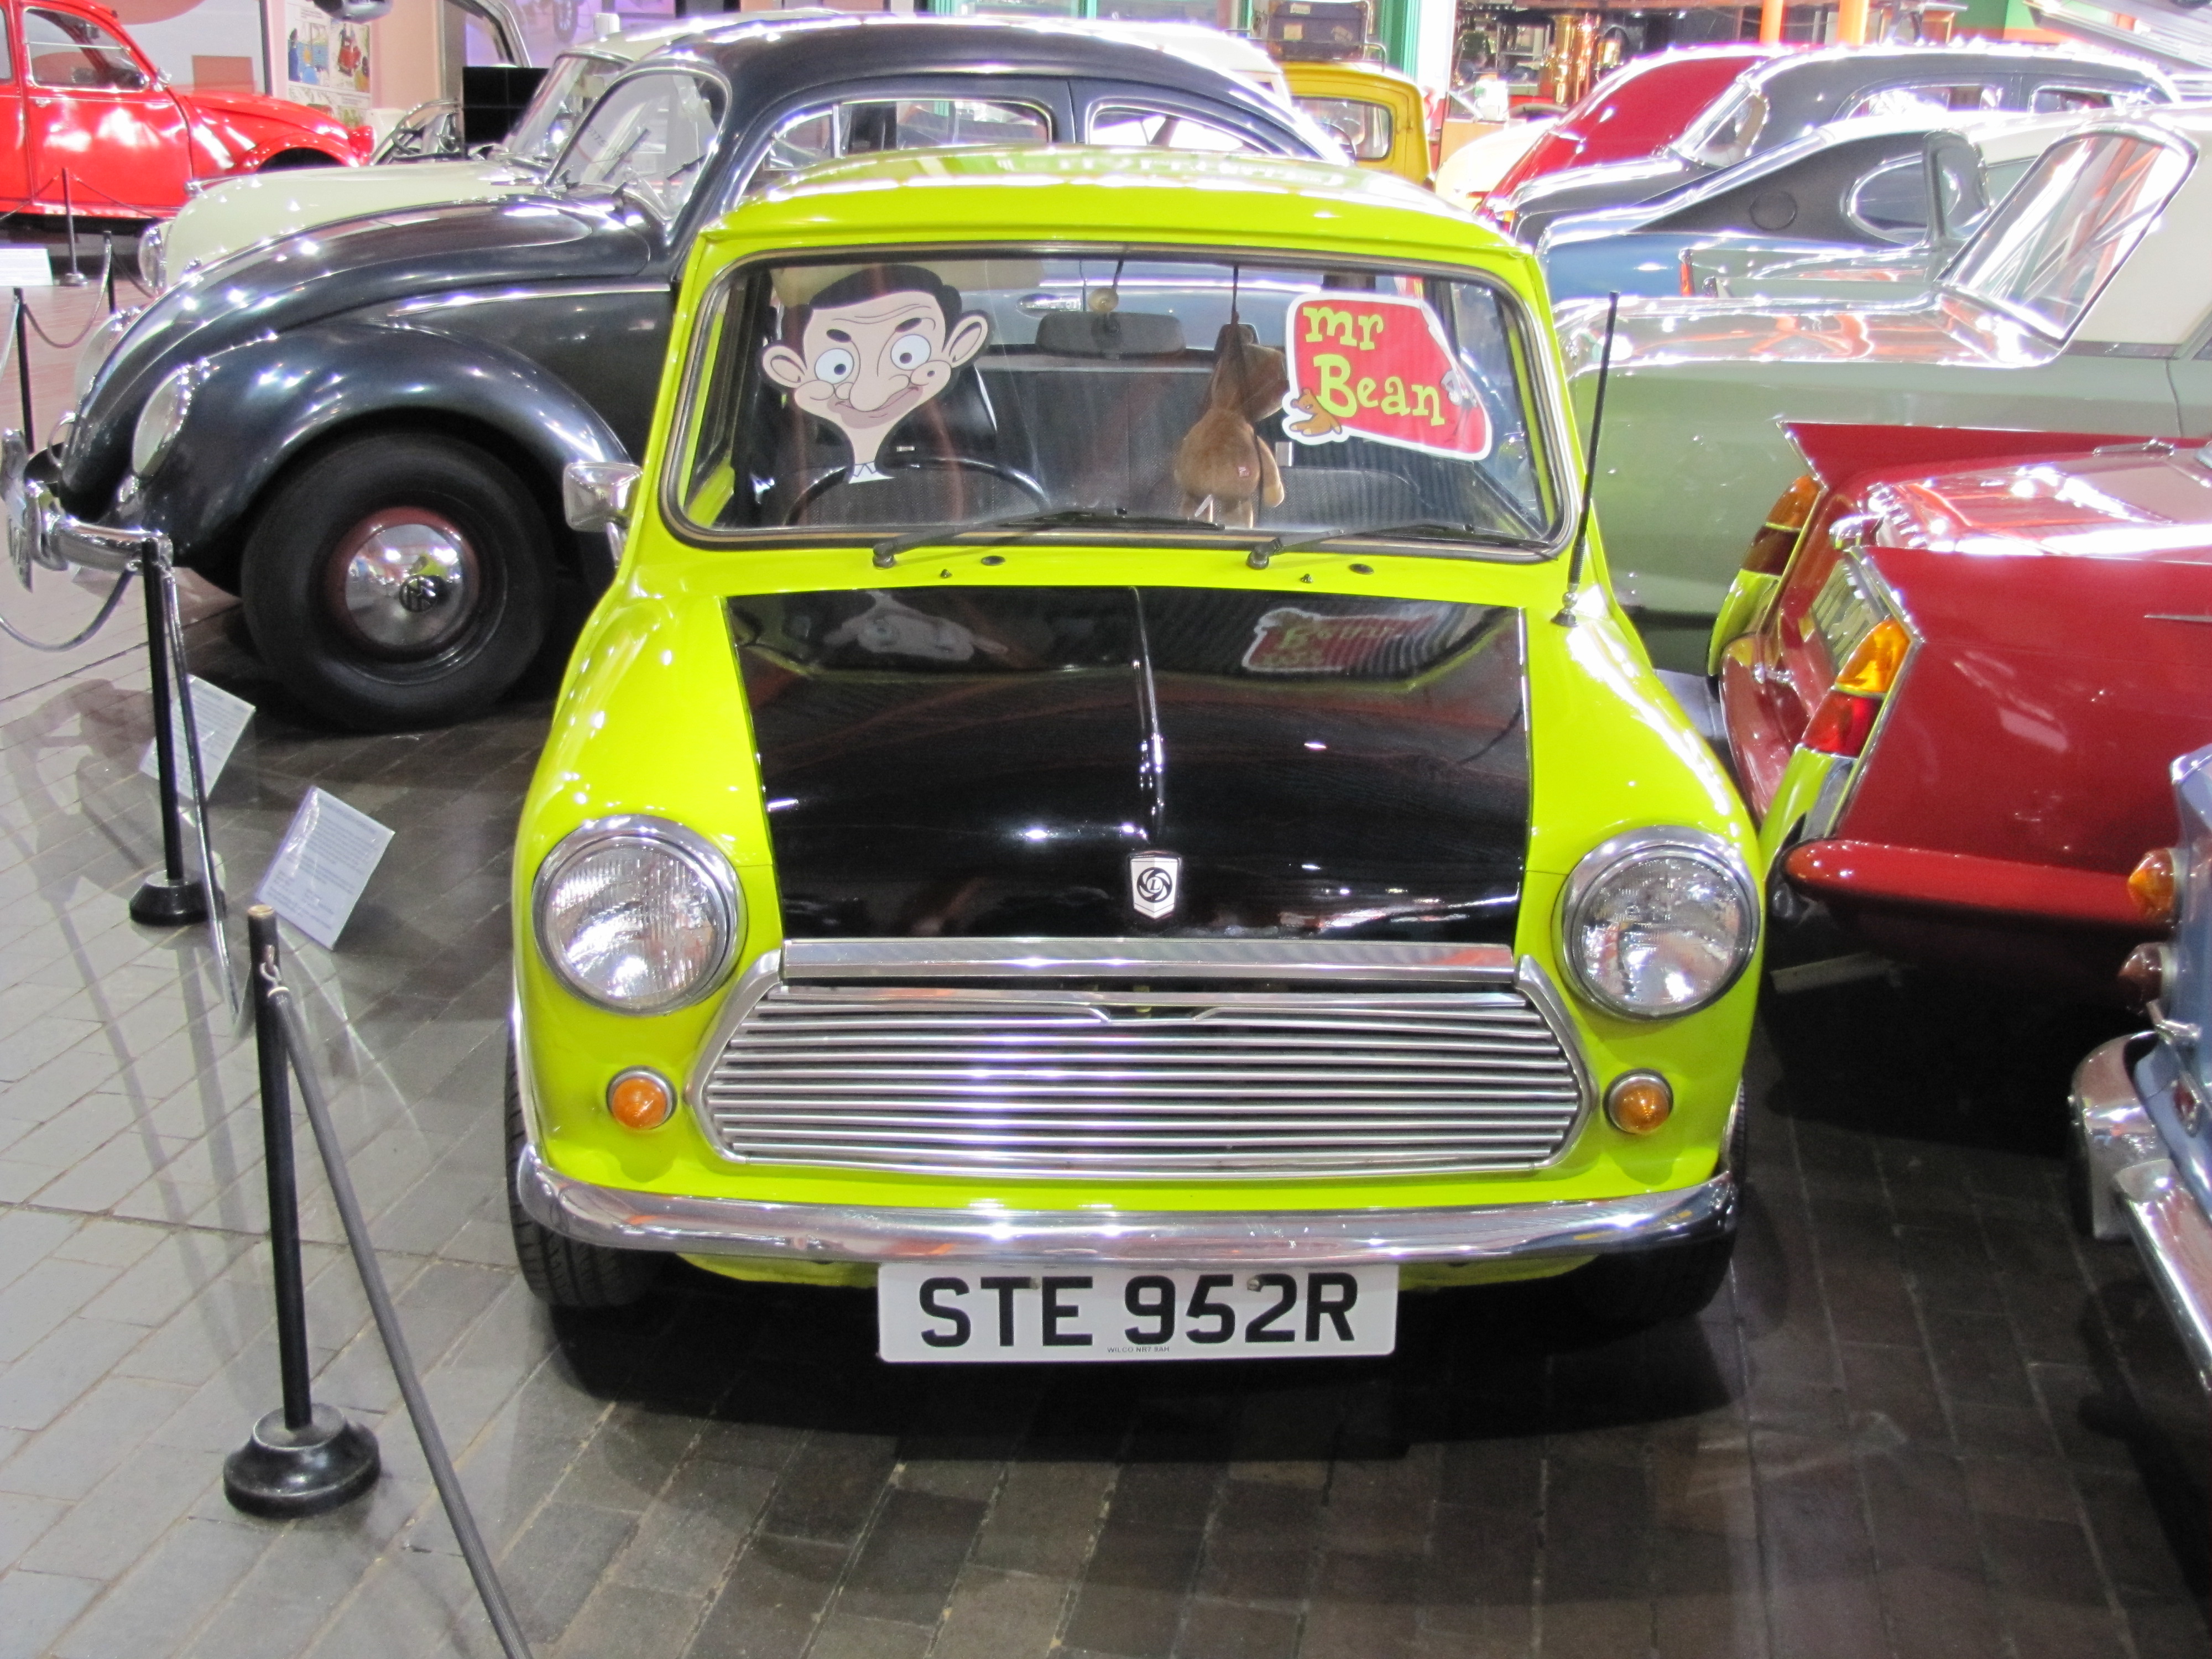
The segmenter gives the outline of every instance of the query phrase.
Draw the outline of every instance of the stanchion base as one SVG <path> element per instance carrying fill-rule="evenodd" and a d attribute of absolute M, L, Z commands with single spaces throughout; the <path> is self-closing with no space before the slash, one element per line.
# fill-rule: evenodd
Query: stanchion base
<path fill-rule="evenodd" d="M 233 1507 L 248 1514 L 278 1519 L 306 1517 L 338 1508 L 370 1490 L 380 1470 L 380 1448 L 373 1433 L 326 1404 L 315 1405 L 310 1426 L 296 1431 L 285 1428 L 282 1409 L 271 1412 L 257 1423 L 247 1443 L 225 1459 L 223 1479 L 225 1496 Z"/>
<path fill-rule="evenodd" d="M 55 285 L 64 287 L 81 287 L 86 285 L 89 279 L 82 272 L 73 270 L 57 275 L 54 279 Z"/>
<path fill-rule="evenodd" d="M 131 920 L 149 926 L 185 926 L 205 921 L 209 914 L 205 889 L 198 878 L 189 877 L 172 880 L 158 870 L 146 878 L 128 904 Z"/>

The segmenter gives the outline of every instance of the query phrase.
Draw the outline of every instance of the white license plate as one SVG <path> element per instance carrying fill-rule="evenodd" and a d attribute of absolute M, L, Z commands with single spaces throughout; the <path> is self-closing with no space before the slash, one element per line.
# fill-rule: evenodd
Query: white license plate
<path fill-rule="evenodd" d="M 1395 1347 L 1397 1276 L 1395 1265 L 1345 1267 L 1087 1267 L 896 1262 L 881 1267 L 877 1282 L 881 1358 L 893 1363 L 1058 1362 L 1319 1358 L 1389 1354 Z"/>

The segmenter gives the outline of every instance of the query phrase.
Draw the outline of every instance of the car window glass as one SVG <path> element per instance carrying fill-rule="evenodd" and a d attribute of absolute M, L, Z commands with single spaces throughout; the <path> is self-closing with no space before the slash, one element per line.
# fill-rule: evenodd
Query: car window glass
<path fill-rule="evenodd" d="M 1220 153 L 1260 152 L 1261 147 L 1248 136 L 1212 122 L 1183 113 L 1127 106 L 1098 108 L 1091 118 L 1091 141 L 1096 144 L 1156 148 L 1176 150 Z"/>
<path fill-rule="evenodd" d="M 139 91 L 148 86 L 148 77 L 120 40 L 90 20 L 76 15 L 33 8 L 24 13 L 24 38 L 32 81 L 44 87 Z"/>
<path fill-rule="evenodd" d="M 720 88 L 690 72 L 665 72 L 638 76 L 616 85 L 592 110 L 562 155 L 554 183 L 560 187 L 596 191 L 622 191 L 667 222 L 680 212 L 713 149 L 723 100 Z"/>
<path fill-rule="evenodd" d="M 2027 173 L 2037 158 L 2031 156 L 1989 165 L 1985 169 L 1987 194 L 1991 201 L 2002 201 Z"/>
<path fill-rule="evenodd" d="M 1946 140 L 1935 149 L 1931 165 L 1936 196 L 1936 234 L 1955 241 L 1970 234 L 1989 211 L 1991 198 L 1977 153 L 1966 144 Z"/>
<path fill-rule="evenodd" d="M 1008 100 L 953 99 L 878 99 L 851 100 L 788 116 L 776 128 L 747 188 L 762 189 L 804 167 L 845 156 L 927 149 L 979 146 L 1026 146 L 1050 144 L 1053 136 L 1049 115 L 1033 106 Z"/>
<path fill-rule="evenodd" d="M 1510 295 L 1486 283 L 1411 272 L 1289 268 L 1202 253 L 1154 257 L 1011 247 L 877 264 L 817 262 L 757 268 L 715 289 L 698 334 L 697 399 L 672 455 L 671 496 L 689 525 L 712 533 L 807 526 L 907 526 L 1049 512 L 1123 515 L 1194 527 L 1254 524 L 1306 536 L 1413 526 L 1409 533 L 1486 538 L 1533 551 L 1558 533 L 1562 500 L 1544 440 L 1528 319 Z"/>
<path fill-rule="evenodd" d="M 561 55 L 546 75 L 501 146 L 513 159 L 522 162 L 543 166 L 557 155 L 585 113 L 626 64 L 592 54 Z"/>
<path fill-rule="evenodd" d="M 4 28 L 0 28 L 0 83 L 12 83 L 15 78 L 11 50 Z"/>
<path fill-rule="evenodd" d="M 2031 107 L 2035 112 L 2063 112 L 2077 110 L 2090 111 L 2112 108 L 2116 101 L 2112 89 L 2074 87 L 2045 86 L 2036 88 L 2033 95 Z"/>
<path fill-rule="evenodd" d="M 1356 161 L 1370 161 L 1388 159 L 1394 143 L 1393 112 L 1386 106 L 1370 100 L 1351 98 L 1309 97 L 1297 99 L 1298 105 L 1342 142 Z"/>
<path fill-rule="evenodd" d="M 1709 167 L 1732 167 L 1753 153 L 1765 126 L 1769 106 L 1764 94 L 1745 88 L 1719 101 L 1689 129 L 1677 147 L 1680 155 Z"/>
<path fill-rule="evenodd" d="M 1972 112 L 2002 108 L 2002 88 L 1980 83 L 1944 85 L 1905 85 L 1880 88 L 1864 94 L 1844 111 L 1843 118 L 1863 116 L 1909 116 L 1930 112 Z"/>
<path fill-rule="evenodd" d="M 2057 338 L 2069 332 L 2106 282 L 2129 256 L 2190 169 L 2190 157 L 2177 147 L 2130 134 L 2096 133 L 2060 141 L 2047 149 L 2025 179 L 1985 221 L 1948 275 L 1951 284 Z"/>
<path fill-rule="evenodd" d="M 1855 226 L 1879 240 L 1905 245 L 1919 240 L 1927 230 L 1929 208 L 1927 169 L 1923 156 L 1914 155 L 1887 164 L 1865 176 L 1853 187 L 1846 204 L 1846 216 Z"/>

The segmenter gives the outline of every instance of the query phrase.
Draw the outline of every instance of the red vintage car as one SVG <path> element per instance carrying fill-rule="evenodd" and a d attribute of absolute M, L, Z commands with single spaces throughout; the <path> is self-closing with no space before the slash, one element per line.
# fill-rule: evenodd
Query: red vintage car
<path fill-rule="evenodd" d="M 374 138 L 308 106 L 244 91 L 177 90 L 162 81 L 110 10 L 79 0 L 4 0 L 5 38 L 0 40 L 0 211 L 59 214 L 70 206 L 81 216 L 141 220 L 170 216 L 185 203 L 191 183 L 273 168 L 357 163 L 365 159 Z"/>
<path fill-rule="evenodd" d="M 1668 52 L 1630 61 L 1593 88 L 1506 171 L 1488 194 L 1502 201 L 1528 179 L 1565 169 L 1650 155 L 1674 139 L 1747 68 L 1790 49 L 1752 42 Z"/>
<path fill-rule="evenodd" d="M 2212 738 L 2212 474 L 2204 451 L 2113 435 L 1805 424 L 1789 428 L 1812 471 L 1782 498 L 1757 538 L 1715 629 L 1712 661 L 1729 749 L 1771 864 L 1769 896 L 1781 923 L 1770 958 L 1787 975 L 1793 930 L 1811 983 L 1855 952 L 2038 981 L 2101 996 L 2146 925 L 2128 878 L 2146 848 L 2176 838 L 2168 762 Z"/>

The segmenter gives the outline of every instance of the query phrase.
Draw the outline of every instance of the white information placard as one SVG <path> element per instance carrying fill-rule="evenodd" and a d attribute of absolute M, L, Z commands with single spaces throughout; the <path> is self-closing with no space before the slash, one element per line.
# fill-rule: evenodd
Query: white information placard
<path fill-rule="evenodd" d="M 253 705 L 194 675 L 191 678 L 195 720 L 199 734 L 199 756 L 204 787 L 211 793 L 254 711 Z M 184 756 L 184 732 L 181 714 L 173 702 L 171 712 L 173 739 L 179 766 L 179 787 L 180 797 L 189 798 L 191 779 Z M 138 771 L 149 777 L 159 776 L 155 746 L 149 742 L 142 757 Z"/>
<path fill-rule="evenodd" d="M 392 836 L 393 831 L 321 788 L 313 787 L 302 800 L 258 890 L 257 897 L 325 949 L 332 949 Z"/>
<path fill-rule="evenodd" d="M 40 246 L 0 245 L 0 289 L 43 287 L 53 285 L 50 251 Z"/>

